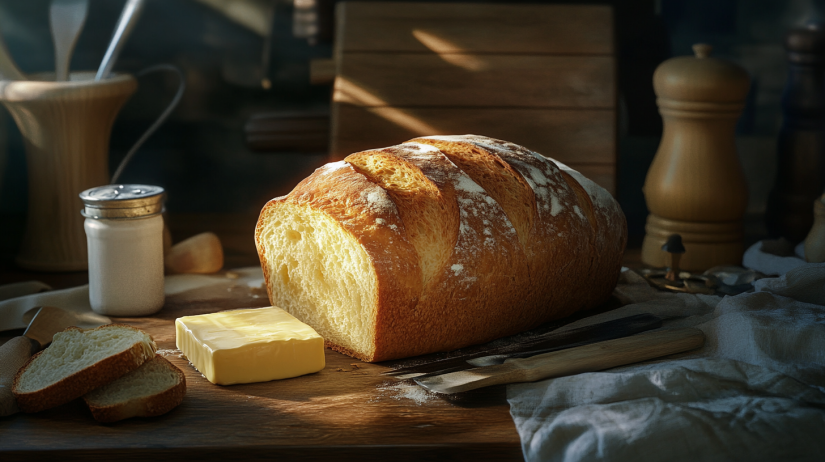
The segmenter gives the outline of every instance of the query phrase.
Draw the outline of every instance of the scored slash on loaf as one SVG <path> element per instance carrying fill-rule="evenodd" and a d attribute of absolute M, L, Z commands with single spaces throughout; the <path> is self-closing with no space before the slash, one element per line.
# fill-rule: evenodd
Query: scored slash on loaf
<path fill-rule="evenodd" d="M 397 146 L 352 154 L 342 161 L 325 165 L 297 185 L 289 195 L 270 200 L 260 214 L 255 237 L 270 300 L 315 329 L 332 348 L 367 361 L 379 361 L 454 349 L 513 334 L 606 302 L 618 279 L 627 234 L 625 217 L 611 194 L 577 172 L 514 143 L 473 135 L 417 138 Z"/>

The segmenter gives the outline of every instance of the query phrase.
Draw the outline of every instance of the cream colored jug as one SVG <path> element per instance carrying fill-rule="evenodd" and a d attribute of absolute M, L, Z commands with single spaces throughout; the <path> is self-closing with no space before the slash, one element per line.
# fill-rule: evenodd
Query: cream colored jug
<path fill-rule="evenodd" d="M 28 214 L 25 234 L 17 259 L 18 264 L 27 269 L 43 271 L 77 271 L 87 269 L 87 249 L 82 217 L 80 211 L 83 206 L 77 194 L 87 189 L 109 183 L 109 166 L 108 159 L 110 134 L 115 119 L 124 104 L 137 88 L 136 80 L 131 75 L 121 75 L 95 82 L 93 72 L 71 73 L 70 81 L 64 82 L 49 81 L 53 76 L 44 75 L 32 77 L 40 80 L 12 81 L 0 81 L 0 100 L 7 108 L 16 122 L 24 139 L 27 160 L 29 189 Z"/>

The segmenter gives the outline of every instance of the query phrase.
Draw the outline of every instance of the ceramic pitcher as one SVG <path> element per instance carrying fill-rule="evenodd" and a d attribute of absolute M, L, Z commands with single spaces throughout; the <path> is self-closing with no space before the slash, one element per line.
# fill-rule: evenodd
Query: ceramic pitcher
<path fill-rule="evenodd" d="M 115 119 L 124 104 L 137 88 L 136 80 L 131 75 L 120 75 L 95 83 L 93 72 L 71 73 L 69 82 L 53 82 L 53 75 L 34 76 L 35 80 L 19 81 L 0 81 L 0 100 L 14 118 L 24 140 L 27 160 L 29 192 L 26 230 L 17 259 L 18 264 L 27 269 L 43 271 L 77 271 L 87 269 L 87 251 L 79 193 L 92 187 L 110 183 L 108 158 L 110 134 Z"/>

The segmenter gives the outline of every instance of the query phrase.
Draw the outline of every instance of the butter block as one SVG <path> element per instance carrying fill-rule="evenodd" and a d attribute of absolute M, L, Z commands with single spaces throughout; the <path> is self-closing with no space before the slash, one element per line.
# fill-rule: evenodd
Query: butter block
<path fill-rule="evenodd" d="M 221 385 L 260 382 L 295 377 L 320 371 L 325 367 L 324 340 L 310 327 L 278 307 L 226 311 L 203 315 L 181 317 L 176 320 L 176 345 L 188 359 L 210 382 Z"/>

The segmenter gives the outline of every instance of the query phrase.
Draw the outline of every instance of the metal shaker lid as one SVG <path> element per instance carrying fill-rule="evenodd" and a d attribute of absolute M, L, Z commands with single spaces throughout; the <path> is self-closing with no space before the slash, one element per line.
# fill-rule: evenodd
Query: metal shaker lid
<path fill-rule="evenodd" d="M 86 208 L 81 212 L 83 216 L 91 218 L 125 219 L 130 218 L 141 218 L 160 214 L 163 210 L 163 204 L 165 197 L 165 190 L 159 186 L 132 184 L 113 184 L 93 188 L 83 191 L 79 196 Z"/>

